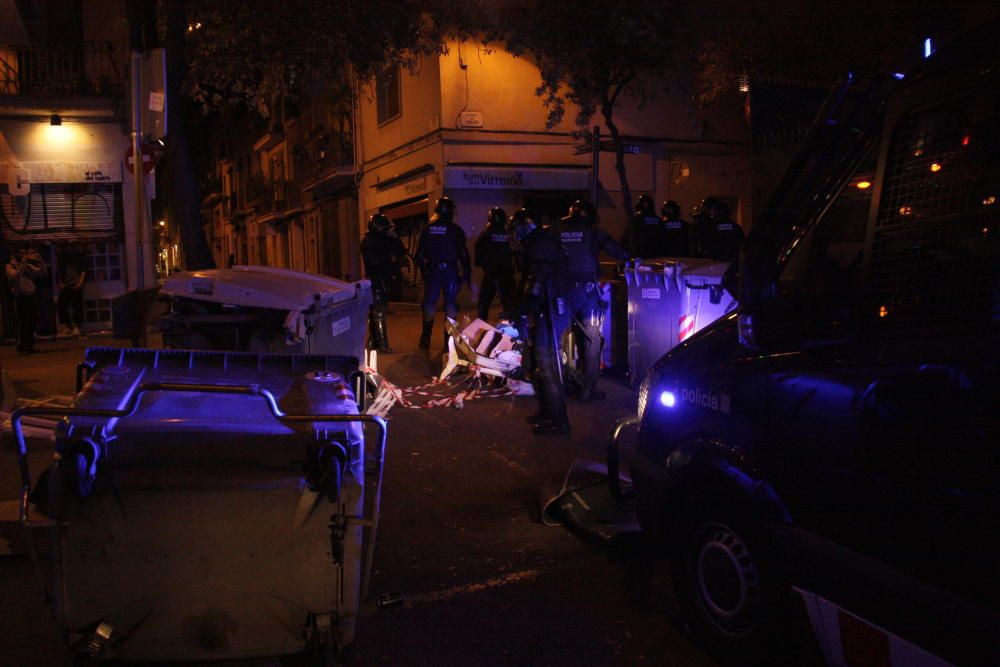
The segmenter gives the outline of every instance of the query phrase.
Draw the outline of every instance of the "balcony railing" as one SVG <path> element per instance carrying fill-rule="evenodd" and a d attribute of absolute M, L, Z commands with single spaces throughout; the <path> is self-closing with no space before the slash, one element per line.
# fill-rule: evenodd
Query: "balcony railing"
<path fill-rule="evenodd" d="M 353 136 L 349 129 L 330 131 L 320 126 L 292 147 L 296 179 L 301 184 L 306 184 L 330 172 L 353 164 L 354 158 Z"/>
<path fill-rule="evenodd" d="M 84 42 L 80 44 L 56 47 L 44 46 L 18 46 L 0 47 L 0 95 L 50 96 L 115 97 L 123 90 L 125 72 L 116 60 L 113 45 L 109 42 Z"/>
<path fill-rule="evenodd" d="M 257 203 L 256 214 L 260 216 L 272 213 L 279 213 L 297 208 L 302 205 L 301 190 L 290 182 L 267 179 L 263 183 Z"/>

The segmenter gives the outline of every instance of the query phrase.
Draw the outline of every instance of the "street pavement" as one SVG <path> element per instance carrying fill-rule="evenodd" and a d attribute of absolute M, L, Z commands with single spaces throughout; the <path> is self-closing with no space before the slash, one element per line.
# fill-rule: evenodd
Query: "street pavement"
<path fill-rule="evenodd" d="M 616 419 L 635 410 L 635 394 L 621 381 L 608 376 L 600 381 L 609 398 L 586 406 L 570 400 L 571 436 L 533 437 L 524 418 L 535 410 L 533 397 L 485 398 L 466 402 L 464 408 L 407 409 L 397 406 L 391 411 L 381 524 L 371 587 L 373 599 L 381 593 L 401 593 L 403 605 L 382 610 L 370 602 L 363 608 L 350 665 L 713 665 L 679 630 L 670 582 L 664 566 L 637 536 L 610 545 L 562 527 L 545 527 L 539 520 L 540 500 L 557 489 L 575 458 L 602 461 L 607 436 Z M 0 556 L 0 665 L 62 665 L 59 638 L 48 617 L 27 558 Z M 39 343 L 41 354 L 19 358 L 10 347 L 0 348 L 0 361 L 22 396 L 72 393 L 75 367 L 85 346 L 119 344 L 107 338 Z M 440 369 L 441 324 L 436 324 L 432 354 L 416 350 L 421 312 L 414 305 L 392 304 L 389 335 L 397 353 L 380 358 L 380 371 L 397 386 L 414 386 L 427 382 Z M 7 440 L 0 452 L 0 500 L 16 496 L 13 452 Z M 51 454 L 43 448 L 34 455 L 41 463 Z"/>

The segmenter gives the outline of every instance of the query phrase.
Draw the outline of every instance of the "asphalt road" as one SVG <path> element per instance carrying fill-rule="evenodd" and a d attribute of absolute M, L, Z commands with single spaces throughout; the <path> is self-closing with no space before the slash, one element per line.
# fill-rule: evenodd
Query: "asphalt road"
<path fill-rule="evenodd" d="M 607 434 L 617 418 L 634 410 L 635 393 L 613 378 L 604 378 L 607 400 L 585 406 L 571 401 L 572 436 L 535 438 L 523 419 L 535 409 L 532 397 L 487 398 L 466 402 L 464 408 L 405 409 L 397 406 L 391 414 L 382 520 L 371 593 L 402 593 L 403 606 L 380 610 L 368 603 L 359 622 L 352 665 L 701 665 L 714 664 L 686 639 L 676 624 L 671 587 L 663 567 L 637 537 L 608 544 L 561 527 L 545 527 L 538 519 L 541 498 L 557 489 L 574 458 L 601 460 Z M 58 635 L 48 620 L 27 558 L 0 556 L 0 665 L 61 665 Z M 71 393 L 73 368 L 85 344 L 110 344 L 107 339 L 42 343 L 43 354 L 17 358 L 10 347 L 0 348 L 4 368 L 23 394 Z M 425 383 L 440 365 L 436 355 L 415 351 L 420 312 L 409 306 L 395 306 L 390 318 L 391 338 L 398 353 L 381 358 L 380 370 L 397 385 L 410 386 Z M 13 457 L 8 442 L 0 454 L 0 497 L 11 498 Z M 439 326 L 433 340 L 440 345 Z"/>

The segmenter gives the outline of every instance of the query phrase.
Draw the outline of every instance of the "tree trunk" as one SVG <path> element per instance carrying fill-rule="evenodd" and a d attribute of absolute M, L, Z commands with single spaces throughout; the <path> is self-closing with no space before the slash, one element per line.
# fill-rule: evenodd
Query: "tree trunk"
<path fill-rule="evenodd" d="M 189 138 L 184 116 L 184 103 L 181 90 L 185 72 L 184 41 L 187 27 L 185 0 L 165 0 L 166 20 L 167 105 L 168 129 L 164 159 L 165 166 L 166 206 L 171 224 L 176 224 L 179 229 L 187 270 L 213 268 L 215 264 L 204 231 L 200 205 L 200 191 Z"/>
<path fill-rule="evenodd" d="M 632 214 L 632 198 L 627 176 L 624 155 L 624 146 L 622 138 L 613 118 L 614 104 L 614 97 L 602 103 L 601 109 L 605 124 L 611 135 L 615 149 L 615 169 L 618 175 L 622 196 L 622 202 L 626 223 Z"/>

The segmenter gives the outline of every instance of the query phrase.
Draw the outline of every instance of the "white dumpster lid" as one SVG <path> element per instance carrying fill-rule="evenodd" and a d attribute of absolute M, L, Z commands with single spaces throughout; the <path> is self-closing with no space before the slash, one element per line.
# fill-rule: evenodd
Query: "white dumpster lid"
<path fill-rule="evenodd" d="M 238 266 L 228 269 L 211 269 L 174 274 L 165 280 L 160 292 L 172 296 L 225 304 L 303 312 L 312 307 L 322 308 L 355 298 L 357 283 L 349 282 L 293 270 L 259 266 Z"/>
<path fill-rule="evenodd" d="M 720 281 L 725 274 L 729 267 L 729 262 L 721 262 L 714 260 L 693 260 L 699 262 L 699 264 L 688 264 L 689 260 L 685 260 L 686 265 L 684 276 L 689 277 L 705 278 L 716 281 Z"/>

